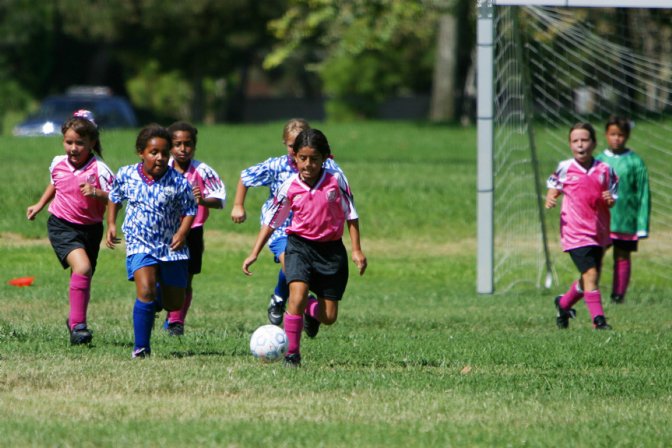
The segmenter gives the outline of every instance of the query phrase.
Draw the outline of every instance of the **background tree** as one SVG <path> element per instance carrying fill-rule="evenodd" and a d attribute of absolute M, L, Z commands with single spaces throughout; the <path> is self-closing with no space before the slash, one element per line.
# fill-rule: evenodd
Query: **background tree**
<path fill-rule="evenodd" d="M 328 96 L 327 111 L 330 118 L 343 119 L 374 116 L 379 104 L 388 96 L 431 91 L 433 72 L 440 76 L 450 76 L 455 80 L 448 89 L 441 89 L 442 84 L 435 82 L 435 92 L 444 103 L 437 102 L 438 106 L 450 102 L 462 88 L 470 62 L 471 45 L 465 53 L 460 42 L 440 41 L 441 46 L 450 45 L 450 53 L 457 53 L 453 59 L 439 61 L 450 66 L 443 70 L 434 70 L 436 38 L 441 16 L 459 12 L 468 19 L 470 2 L 466 0 L 423 2 L 407 0 L 383 0 L 371 1 L 349 0 L 342 1 L 330 0 L 290 0 L 288 9 L 282 18 L 271 22 L 270 27 L 280 42 L 266 58 L 264 66 L 268 68 L 296 63 L 297 54 L 302 54 L 311 47 L 318 60 L 305 61 L 306 69 L 315 71 L 322 80 L 324 92 Z M 450 107 L 451 116 L 437 113 L 439 119 L 454 119 L 454 108 Z M 465 31 L 464 25 L 458 20 L 451 26 L 460 28 L 453 35 Z"/>

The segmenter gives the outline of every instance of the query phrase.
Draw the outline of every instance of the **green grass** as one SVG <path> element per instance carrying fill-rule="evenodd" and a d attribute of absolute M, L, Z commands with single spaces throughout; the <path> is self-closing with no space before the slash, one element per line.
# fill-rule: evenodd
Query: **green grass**
<path fill-rule="evenodd" d="M 669 353 L 669 286 L 661 296 L 634 289 L 626 305 L 605 305 L 613 332 L 594 332 L 582 304 L 568 332 L 555 329 L 551 293 L 527 287 L 492 296 L 475 295 L 475 130 L 402 123 L 341 124 L 320 124 L 352 184 L 360 214 L 364 249 L 371 264 L 363 278 L 352 274 L 336 325 L 322 328 L 316 340 L 303 339 L 303 367 L 295 370 L 257 363 L 248 352 L 248 338 L 256 327 L 266 323 L 265 309 L 277 269 L 267 251 L 254 267 L 255 275 L 248 279 L 239 270 L 258 230 L 258 209 L 267 192 L 253 189 L 247 199 L 248 222 L 241 226 L 231 224 L 227 210 L 213 213 L 207 225 L 204 272 L 195 278 L 195 294 L 184 337 L 178 340 L 155 331 L 152 359 L 131 361 L 133 285 L 124 279 L 124 251 L 101 250 L 89 313 L 95 343 L 90 347 L 69 347 L 64 321 L 67 311 L 67 274 L 59 266 L 45 237 L 46 210 L 34 223 L 25 221 L 25 208 L 38 199 L 48 179 L 47 170 L 51 158 L 62 151 L 59 139 L 0 138 L 0 151 L 6 164 L 0 190 L 0 260 L 4 279 L 35 274 L 35 285 L 26 289 L 0 285 L 0 433 L 2 446 L 279 446 L 667 446 L 672 438 L 672 362 Z M 240 169 L 281 151 L 281 124 L 202 127 L 197 156 L 216 168 L 225 180 L 232 198 Z M 134 133 L 121 132 L 103 135 L 106 162 L 114 169 L 134 161 Z M 636 271 L 639 286 L 647 283 L 647 272 Z"/>

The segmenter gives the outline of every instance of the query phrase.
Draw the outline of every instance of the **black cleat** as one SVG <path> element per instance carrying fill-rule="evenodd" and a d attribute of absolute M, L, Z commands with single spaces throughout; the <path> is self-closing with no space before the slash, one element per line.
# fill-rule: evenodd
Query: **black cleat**
<path fill-rule="evenodd" d="M 304 330 L 307 336 L 311 338 L 315 338 L 319 331 L 320 326 L 321 322 L 309 315 L 304 313 L 304 325 L 303 323 Z"/>
<path fill-rule="evenodd" d="M 624 295 L 614 294 L 612 294 L 611 297 L 611 302 L 617 304 L 622 304 L 624 301 Z"/>
<path fill-rule="evenodd" d="M 184 326 L 182 323 L 178 322 L 171 322 L 173 323 L 168 323 L 167 327 L 168 335 L 171 336 L 183 336 L 184 334 Z"/>
<path fill-rule="evenodd" d="M 284 314 L 285 310 L 286 301 L 281 297 L 275 294 L 271 295 L 271 296 L 268 308 L 268 319 L 271 324 L 278 326 L 282 324 Z"/>
<path fill-rule="evenodd" d="M 611 330 L 612 328 L 611 326 L 607 324 L 605 317 L 603 315 L 599 315 L 594 318 L 593 322 L 595 330 Z"/>
<path fill-rule="evenodd" d="M 572 308 L 566 310 L 560 307 L 559 303 L 562 296 L 557 296 L 554 300 L 555 305 L 557 313 L 556 318 L 556 323 L 559 329 L 565 329 L 569 327 L 569 319 L 576 317 L 576 311 Z"/>
<path fill-rule="evenodd" d="M 293 368 L 300 367 L 301 363 L 301 356 L 298 352 L 293 354 L 289 354 L 285 356 L 284 361 L 284 365 L 287 367 L 291 367 Z"/>
<path fill-rule="evenodd" d="M 76 345 L 89 344 L 92 340 L 92 333 L 87 327 L 85 323 L 81 323 L 76 325 L 71 329 L 69 324 L 69 320 L 66 319 L 66 324 L 68 328 L 70 335 L 70 341 L 71 345 Z"/>

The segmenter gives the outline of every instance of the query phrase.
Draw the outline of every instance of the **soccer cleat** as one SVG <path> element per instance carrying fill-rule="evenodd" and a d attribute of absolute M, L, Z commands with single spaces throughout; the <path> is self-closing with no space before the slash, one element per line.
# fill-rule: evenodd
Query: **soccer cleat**
<path fill-rule="evenodd" d="M 271 295 L 271 296 L 268 308 L 268 319 L 271 324 L 280 326 L 278 325 L 282 324 L 285 309 L 286 301 L 281 297 L 275 294 Z"/>
<path fill-rule="evenodd" d="M 559 329 L 565 329 L 569 327 L 569 319 L 576 317 L 576 311 L 572 308 L 566 310 L 562 308 L 559 303 L 562 296 L 560 295 L 555 298 L 554 301 L 557 312 L 556 319 L 556 323 Z"/>
<path fill-rule="evenodd" d="M 321 322 L 309 315 L 304 313 L 304 321 L 303 325 L 306 335 L 311 338 L 315 338 L 319 331 L 320 326 Z"/>
<path fill-rule="evenodd" d="M 292 353 L 294 354 L 289 354 L 285 356 L 284 361 L 284 365 L 287 367 L 291 367 L 293 368 L 300 367 L 301 363 L 301 355 L 298 353 Z"/>
<path fill-rule="evenodd" d="M 594 319 L 593 323 L 596 330 L 611 330 L 612 328 L 611 326 L 607 324 L 605 317 L 603 315 L 599 315 L 594 318 Z"/>
<path fill-rule="evenodd" d="M 66 324 L 70 334 L 70 341 L 71 345 L 76 345 L 89 344 L 92 339 L 92 333 L 87 327 L 85 323 L 81 323 L 76 325 L 71 329 L 69 324 L 69 320 L 66 318 Z"/>
<path fill-rule="evenodd" d="M 132 359 L 146 358 L 150 356 L 150 351 L 143 347 L 136 349 L 132 352 Z"/>
<path fill-rule="evenodd" d="M 624 295 L 614 294 L 612 294 L 611 297 L 611 302 L 617 304 L 622 304 L 624 301 Z"/>
<path fill-rule="evenodd" d="M 168 323 L 167 328 L 166 328 L 168 332 L 169 336 L 183 336 L 184 334 L 184 326 L 182 323 L 178 322 L 171 322 L 173 323 Z"/>

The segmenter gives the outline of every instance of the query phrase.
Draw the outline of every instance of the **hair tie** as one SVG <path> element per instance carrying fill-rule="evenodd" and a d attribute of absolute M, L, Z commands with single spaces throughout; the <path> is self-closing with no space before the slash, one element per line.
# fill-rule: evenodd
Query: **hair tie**
<path fill-rule="evenodd" d="M 98 127 L 96 121 L 95 123 L 95 118 L 93 112 L 90 111 L 85 109 L 79 109 L 73 113 L 73 117 L 76 117 L 85 119 L 91 122 L 94 126 Z"/>

